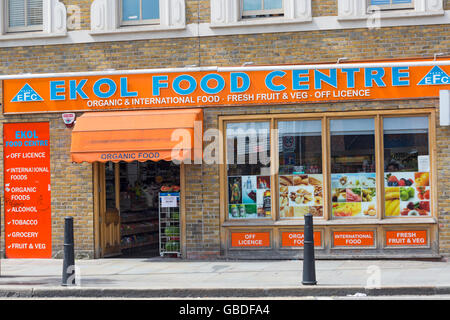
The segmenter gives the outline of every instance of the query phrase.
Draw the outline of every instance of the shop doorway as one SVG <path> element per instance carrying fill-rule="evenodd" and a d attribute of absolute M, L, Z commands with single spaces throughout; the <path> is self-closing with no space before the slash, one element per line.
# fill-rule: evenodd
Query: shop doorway
<path fill-rule="evenodd" d="M 169 161 L 152 161 L 142 162 L 114 162 L 98 163 L 94 167 L 98 181 L 98 195 L 97 199 L 98 217 L 98 234 L 97 238 L 98 246 L 98 257 L 149 258 L 163 256 L 180 256 L 181 228 L 180 176 L 181 166 Z M 175 196 L 175 200 L 170 208 L 161 208 L 161 197 Z"/>

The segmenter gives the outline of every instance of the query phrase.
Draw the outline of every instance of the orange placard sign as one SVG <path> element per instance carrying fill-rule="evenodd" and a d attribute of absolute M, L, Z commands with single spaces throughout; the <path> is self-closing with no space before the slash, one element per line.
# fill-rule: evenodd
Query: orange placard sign
<path fill-rule="evenodd" d="M 333 234 L 333 242 L 335 247 L 340 246 L 348 247 L 359 246 L 374 246 L 374 231 L 334 231 Z"/>
<path fill-rule="evenodd" d="M 304 245 L 304 232 L 282 232 L 282 246 L 285 247 L 303 247 Z M 314 231 L 314 246 L 320 247 L 321 245 L 321 232 L 319 231 Z"/>
<path fill-rule="evenodd" d="M 419 61 L 393 61 L 377 64 L 369 63 L 329 65 L 325 66 L 267 66 L 263 68 L 221 68 L 216 71 L 186 71 L 176 69 L 165 72 L 160 70 L 150 70 L 146 73 L 124 72 L 120 74 L 90 75 L 65 74 L 39 78 L 35 77 L 27 79 L 8 79 L 3 81 L 4 113 L 57 112 L 108 110 L 169 107 L 188 108 L 194 107 L 283 104 L 316 103 L 338 101 L 406 99 L 439 97 L 439 90 L 450 90 L 450 61 L 442 60 L 437 61 L 421 60 Z M 413 64 L 420 61 L 422 65 Z"/>
<path fill-rule="evenodd" d="M 427 245 L 427 230 L 397 230 L 395 231 L 386 231 L 386 246 L 420 246 Z"/>
<path fill-rule="evenodd" d="M 270 232 L 232 232 L 231 235 L 231 246 L 234 247 L 270 247 Z"/>
<path fill-rule="evenodd" d="M 49 123 L 45 122 L 37 123 L 5 123 L 3 129 L 4 157 L 4 188 L 5 210 L 5 241 L 6 257 L 11 258 L 51 258 L 51 202 L 50 179 L 50 144 Z"/>

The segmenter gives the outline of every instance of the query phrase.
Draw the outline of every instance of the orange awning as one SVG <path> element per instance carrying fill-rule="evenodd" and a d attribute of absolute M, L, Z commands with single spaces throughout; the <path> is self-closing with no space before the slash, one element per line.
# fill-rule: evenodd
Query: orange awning
<path fill-rule="evenodd" d="M 123 111 L 115 112 L 91 112 L 85 113 L 77 119 L 72 133 L 71 158 L 73 162 L 78 162 L 137 161 L 181 160 L 187 161 L 201 158 L 202 144 L 202 129 L 203 113 L 201 109 L 174 109 L 170 110 Z"/>

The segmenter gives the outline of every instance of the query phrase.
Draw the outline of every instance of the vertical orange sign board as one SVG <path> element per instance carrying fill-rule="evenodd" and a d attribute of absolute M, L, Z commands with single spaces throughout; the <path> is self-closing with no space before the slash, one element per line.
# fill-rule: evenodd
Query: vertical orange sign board
<path fill-rule="evenodd" d="M 231 235 L 231 243 L 232 247 L 270 247 L 270 232 L 232 232 Z"/>
<path fill-rule="evenodd" d="M 282 246 L 285 247 L 303 247 L 304 245 L 304 232 L 282 232 Z M 313 236 L 314 238 L 314 246 L 319 247 L 321 246 L 321 232 L 319 231 L 315 231 Z"/>
<path fill-rule="evenodd" d="M 386 231 L 386 246 L 422 246 L 427 245 L 427 230 L 412 230 L 402 231 L 399 230 L 395 231 Z"/>
<path fill-rule="evenodd" d="M 374 246 L 374 231 L 334 231 L 333 236 L 334 246 L 345 246 L 343 247 L 352 246 Z"/>
<path fill-rule="evenodd" d="M 49 123 L 45 122 L 35 123 L 5 123 L 3 129 L 4 159 L 4 188 L 5 210 L 5 250 L 7 258 L 51 258 L 51 201 L 50 178 L 50 146 Z"/>

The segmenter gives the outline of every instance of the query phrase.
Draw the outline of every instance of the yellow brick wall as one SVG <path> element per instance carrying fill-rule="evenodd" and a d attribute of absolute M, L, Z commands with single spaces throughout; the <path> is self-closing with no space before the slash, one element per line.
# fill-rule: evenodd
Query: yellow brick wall
<path fill-rule="evenodd" d="M 186 24 L 197 23 L 197 22 L 204 23 L 210 23 L 210 0 L 185 0 L 186 12 Z M 338 0 L 311 0 L 312 13 L 313 17 L 326 16 L 336 16 L 338 9 Z M 61 0 L 67 7 L 72 6 L 77 6 L 80 10 L 81 29 L 85 30 L 90 29 L 90 6 L 93 0 Z M 444 10 L 450 10 L 450 0 L 444 0 Z"/>

